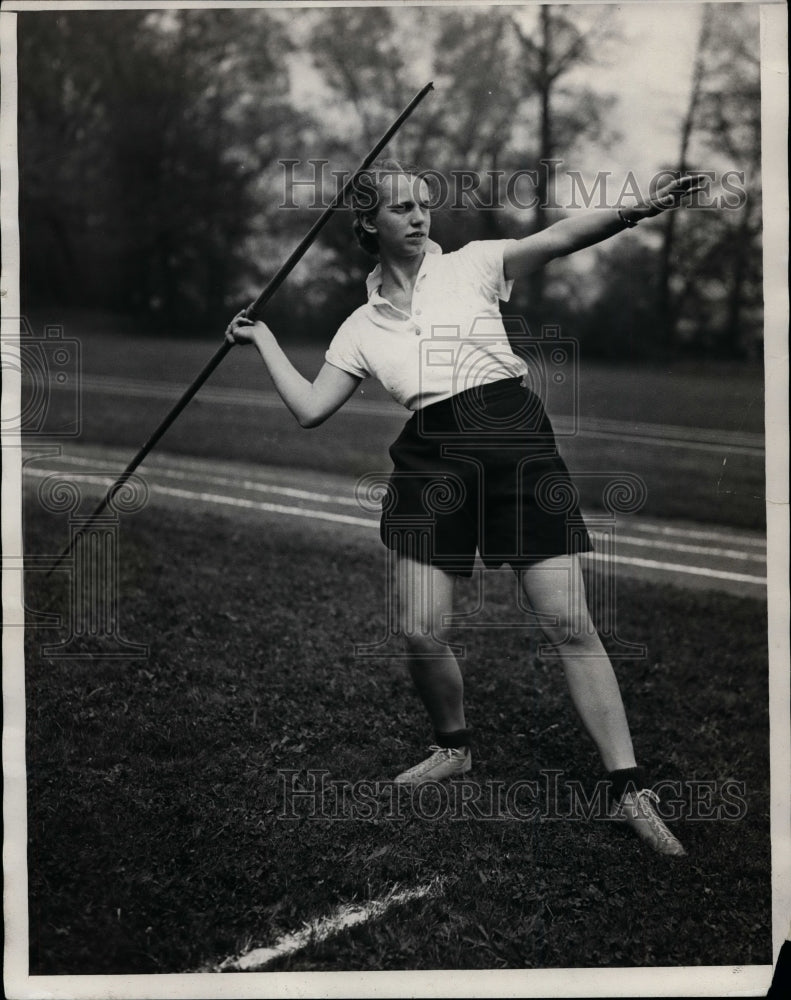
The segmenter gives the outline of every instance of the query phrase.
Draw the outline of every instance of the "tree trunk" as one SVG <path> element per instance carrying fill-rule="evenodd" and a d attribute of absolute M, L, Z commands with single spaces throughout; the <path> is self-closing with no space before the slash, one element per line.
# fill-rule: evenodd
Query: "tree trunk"
<path fill-rule="evenodd" d="M 669 211 L 665 215 L 662 244 L 659 256 L 656 310 L 660 335 L 669 355 L 674 354 L 678 347 L 677 338 L 677 307 L 671 287 L 675 264 L 675 250 L 677 227 L 677 212 Z M 705 75 L 704 54 L 707 45 L 711 27 L 711 17 L 708 9 L 704 8 L 698 41 L 690 96 L 681 131 L 678 165 L 678 170 L 683 174 L 688 168 L 689 145 L 695 123 Z"/>
<path fill-rule="evenodd" d="M 727 310 L 724 334 L 724 347 L 730 356 L 737 357 L 742 353 L 742 329 L 741 324 L 744 299 L 744 287 L 747 276 L 747 255 L 751 253 L 754 244 L 751 238 L 749 213 L 746 205 L 742 210 L 743 215 L 738 227 L 735 243 L 735 256 L 731 270 L 727 302 Z"/>
<path fill-rule="evenodd" d="M 553 141 L 551 119 L 551 90 L 553 81 L 550 75 L 550 58 L 552 39 L 552 24 L 548 6 L 541 6 L 540 13 L 541 39 L 539 53 L 539 69 L 537 80 L 540 115 L 539 133 L 540 139 L 537 188 L 536 193 L 538 201 L 534 216 L 536 233 L 548 225 L 548 213 L 547 208 L 550 192 L 548 163 L 553 157 Z M 543 319 L 544 305 L 544 269 L 538 269 L 529 276 L 528 285 L 531 312 L 540 323 Z"/>

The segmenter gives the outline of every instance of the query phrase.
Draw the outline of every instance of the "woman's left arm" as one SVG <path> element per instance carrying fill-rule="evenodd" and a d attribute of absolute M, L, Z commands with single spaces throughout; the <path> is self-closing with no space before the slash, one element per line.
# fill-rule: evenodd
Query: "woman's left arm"
<path fill-rule="evenodd" d="M 537 233 L 521 239 L 507 248 L 503 258 L 505 279 L 511 280 L 541 268 L 550 261 L 605 240 L 644 219 L 654 216 L 665 210 L 678 207 L 686 196 L 702 190 L 704 178 L 699 175 L 685 175 L 658 188 L 648 202 L 617 210 L 596 210 L 564 219 Z"/>

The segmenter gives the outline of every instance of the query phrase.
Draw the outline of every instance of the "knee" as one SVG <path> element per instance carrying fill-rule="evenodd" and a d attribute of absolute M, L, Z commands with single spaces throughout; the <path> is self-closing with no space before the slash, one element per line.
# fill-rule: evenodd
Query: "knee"
<path fill-rule="evenodd" d="M 578 610 L 568 609 L 563 613 L 555 615 L 553 622 L 542 624 L 542 630 L 547 641 L 552 645 L 577 646 L 583 648 L 593 641 L 597 641 L 598 634 L 587 610 Z"/>
<path fill-rule="evenodd" d="M 447 652 L 447 638 L 444 630 L 427 631 L 402 628 L 401 633 L 405 648 L 409 654 L 417 656 L 429 656 L 441 654 Z"/>

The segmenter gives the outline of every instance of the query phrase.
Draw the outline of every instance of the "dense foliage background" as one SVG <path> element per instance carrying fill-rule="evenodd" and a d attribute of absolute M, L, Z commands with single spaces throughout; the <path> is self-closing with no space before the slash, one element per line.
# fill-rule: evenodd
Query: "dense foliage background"
<path fill-rule="evenodd" d="M 597 88 L 596 66 L 617 60 L 625 45 L 619 8 L 552 6 L 522 8 L 354 8 L 28 12 L 18 16 L 20 200 L 23 306 L 106 310 L 133 318 L 147 330 L 213 332 L 253 297 L 317 215 L 307 204 L 284 210 L 285 158 L 298 161 L 293 177 L 310 177 L 309 158 L 327 159 L 331 169 L 350 169 L 423 83 L 432 78 L 437 89 L 394 140 L 390 153 L 433 170 L 479 171 L 485 193 L 487 171 L 503 171 L 503 178 L 554 159 L 593 182 L 601 150 L 618 144 L 619 95 Z M 742 171 L 748 196 L 740 208 L 671 214 L 588 253 L 559 263 L 520 290 L 509 307 L 526 317 L 533 330 L 548 321 L 585 340 L 587 353 L 616 358 L 670 358 L 687 355 L 754 360 L 761 353 L 762 313 L 758 24 L 755 10 L 738 4 L 705 5 L 686 101 L 674 108 L 678 130 L 677 156 L 661 168 Z M 349 225 L 333 224 L 273 303 L 268 317 L 284 339 L 326 338 L 361 299 L 361 279 L 372 263 L 353 243 Z M 563 195 L 540 168 L 537 195 L 551 206 L 522 211 L 447 206 L 437 213 L 433 229 L 445 248 L 543 227 L 564 214 Z"/>

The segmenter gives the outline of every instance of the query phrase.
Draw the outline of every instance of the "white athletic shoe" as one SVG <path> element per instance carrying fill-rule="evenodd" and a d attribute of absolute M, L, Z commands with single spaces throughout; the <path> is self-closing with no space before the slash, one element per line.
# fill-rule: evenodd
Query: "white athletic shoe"
<path fill-rule="evenodd" d="M 625 793 L 618 802 L 613 805 L 610 812 L 610 818 L 627 824 L 658 853 L 677 857 L 684 856 L 686 852 L 681 844 L 664 823 L 654 807 L 659 801 L 658 795 L 651 789 L 643 789 L 638 791 Z"/>
<path fill-rule="evenodd" d="M 472 762 L 470 747 L 452 748 L 444 748 L 434 745 L 428 748 L 432 752 L 430 756 L 411 768 L 399 774 L 393 781 L 398 784 L 408 786 L 415 786 L 428 781 L 439 781 L 462 776 L 471 770 Z"/>

